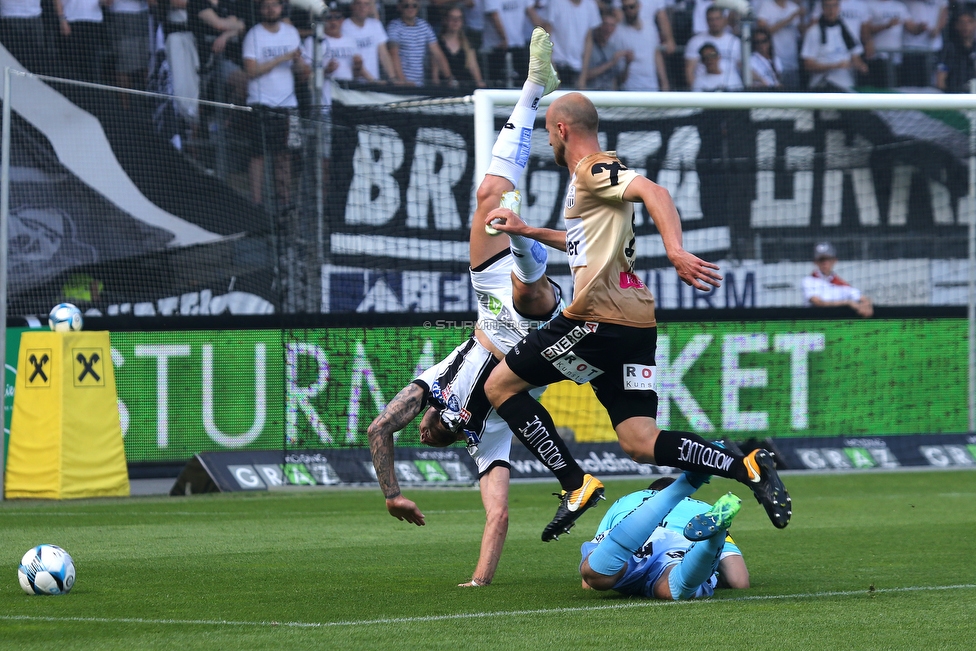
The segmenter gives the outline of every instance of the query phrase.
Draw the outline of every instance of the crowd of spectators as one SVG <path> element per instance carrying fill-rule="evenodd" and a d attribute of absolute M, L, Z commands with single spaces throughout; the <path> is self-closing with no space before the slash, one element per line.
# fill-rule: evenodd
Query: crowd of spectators
<path fill-rule="evenodd" d="M 706 66 L 700 49 L 710 43 L 718 54 L 717 66 L 728 82 L 710 82 L 718 91 L 739 83 L 730 72 L 741 72 L 743 16 L 714 6 L 712 0 L 396 0 L 340 0 L 334 9 L 343 16 L 340 35 L 354 39 L 358 52 L 352 81 L 418 86 L 509 87 L 524 77 L 527 38 L 536 24 L 550 31 L 554 45 L 553 60 L 566 88 L 605 88 L 646 91 L 691 89 Z M 0 43 L 30 71 L 131 88 L 143 88 L 158 43 L 163 45 L 182 116 L 193 122 L 197 114 L 195 99 L 214 91 L 204 85 L 218 78 L 226 101 L 244 99 L 247 83 L 241 50 L 246 33 L 261 23 L 259 0 L 0 0 Z M 799 90 L 829 86 L 932 87 L 959 93 L 974 75 L 973 9 L 966 4 L 945 0 L 752 0 L 748 22 L 751 28 L 750 87 Z M 311 34 L 306 13 L 285 3 L 282 20 L 294 23 L 304 39 Z"/>
<path fill-rule="evenodd" d="M 976 72 L 976 21 L 972 5 L 944 0 L 753 0 L 747 17 L 716 6 L 712 0 L 394 0 L 332 0 L 319 19 L 325 27 L 319 48 L 314 47 L 314 24 L 308 12 L 281 0 L 0 0 L 0 42 L 28 71 L 144 90 L 155 64 L 165 59 L 175 108 L 185 139 L 198 136 L 201 98 L 273 109 L 285 117 L 274 127 L 276 156 L 286 158 L 296 105 L 308 105 L 308 115 L 329 114 L 331 83 L 326 83 L 321 98 L 311 98 L 306 83 L 317 52 L 327 82 L 436 89 L 439 94 L 466 93 L 478 87 L 514 87 L 524 79 L 528 37 L 536 24 L 551 32 L 554 62 L 566 89 L 731 91 L 736 90 L 834 90 L 858 87 L 929 87 L 946 92 L 967 92 Z M 264 164 L 254 159 L 251 168 L 253 199 L 261 202 L 259 180 Z M 743 70 L 744 35 L 748 35 L 748 70 Z"/>

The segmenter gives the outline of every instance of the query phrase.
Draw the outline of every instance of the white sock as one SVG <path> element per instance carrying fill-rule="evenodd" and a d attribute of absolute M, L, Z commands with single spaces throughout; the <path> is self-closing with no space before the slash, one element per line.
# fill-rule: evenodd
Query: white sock
<path fill-rule="evenodd" d="M 548 252 L 546 247 L 540 242 L 517 235 L 510 235 L 511 247 L 515 264 L 513 270 L 517 278 L 524 283 L 529 284 L 539 280 L 546 272 Z"/>
<path fill-rule="evenodd" d="M 492 160 L 486 173 L 505 178 L 517 187 L 522 173 L 528 161 L 531 147 L 531 135 L 535 122 L 539 101 L 543 95 L 544 87 L 527 81 L 523 84 L 521 96 L 506 124 L 500 132 L 492 149 Z"/>

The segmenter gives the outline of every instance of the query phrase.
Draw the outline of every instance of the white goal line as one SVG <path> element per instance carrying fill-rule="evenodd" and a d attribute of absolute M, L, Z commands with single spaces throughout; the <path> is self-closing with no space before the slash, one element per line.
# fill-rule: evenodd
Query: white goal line
<path fill-rule="evenodd" d="M 976 589 L 976 583 L 939 586 L 912 586 L 908 587 L 816 592 L 778 595 L 759 595 L 724 598 L 697 599 L 681 601 L 648 600 L 586 606 L 504 611 L 490 611 L 410 617 L 385 618 L 331 622 L 296 622 L 168 619 L 90 617 L 68 617 L 25 615 L 0 615 L 0 621 L 105 623 L 110 624 L 185 625 L 224 627 L 248 627 L 325 628 L 418 623 L 504 617 L 517 617 L 654 607 L 672 607 L 696 604 L 702 605 L 744 602 L 886 594 Z"/>

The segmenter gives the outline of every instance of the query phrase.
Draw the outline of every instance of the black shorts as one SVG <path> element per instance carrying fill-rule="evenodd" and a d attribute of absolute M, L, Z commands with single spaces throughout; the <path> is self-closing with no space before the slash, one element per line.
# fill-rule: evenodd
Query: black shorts
<path fill-rule="evenodd" d="M 295 109 L 281 108 L 277 109 L 259 106 L 254 106 L 252 111 L 244 115 L 245 133 L 248 154 L 252 157 L 258 157 L 265 153 L 278 153 L 287 151 L 290 117 Z"/>
<path fill-rule="evenodd" d="M 542 328 L 532 332 L 506 354 L 506 362 L 515 374 L 532 385 L 542 386 L 569 379 L 579 384 L 590 383 L 597 397 L 607 410 L 614 427 L 634 416 L 657 417 L 656 369 L 655 364 L 657 327 L 643 328 L 574 320 L 560 314 Z"/>

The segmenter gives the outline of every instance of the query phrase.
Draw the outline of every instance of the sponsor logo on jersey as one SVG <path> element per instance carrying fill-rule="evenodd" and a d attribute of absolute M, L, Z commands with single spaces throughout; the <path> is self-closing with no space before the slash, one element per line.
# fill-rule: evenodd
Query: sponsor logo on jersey
<path fill-rule="evenodd" d="M 451 394 L 447 401 L 448 408 L 453 411 L 459 412 L 461 408 L 460 406 L 460 402 L 456 394 Z"/>
<path fill-rule="evenodd" d="M 574 353 L 571 352 L 553 361 L 553 366 L 565 376 L 578 384 L 584 384 L 603 374 L 602 370 L 596 367 Z"/>
<path fill-rule="evenodd" d="M 503 305 L 501 300 L 494 296 L 489 296 L 488 303 L 487 307 L 490 312 L 497 316 L 501 312 Z"/>
<path fill-rule="evenodd" d="M 579 250 L 580 242 L 579 240 L 566 241 L 567 249 L 567 255 L 571 256 L 575 256 L 579 254 Z"/>
<path fill-rule="evenodd" d="M 656 367 L 636 364 L 623 364 L 623 386 L 624 390 L 656 390 Z"/>
<path fill-rule="evenodd" d="M 552 360 L 564 353 L 570 350 L 572 346 L 592 331 L 580 326 L 576 326 L 554 344 L 546 348 L 542 351 L 542 355 L 548 360 Z"/>
<path fill-rule="evenodd" d="M 621 272 L 619 285 L 621 289 L 634 288 L 644 288 L 645 286 L 641 279 L 633 273 L 629 272 Z"/>

